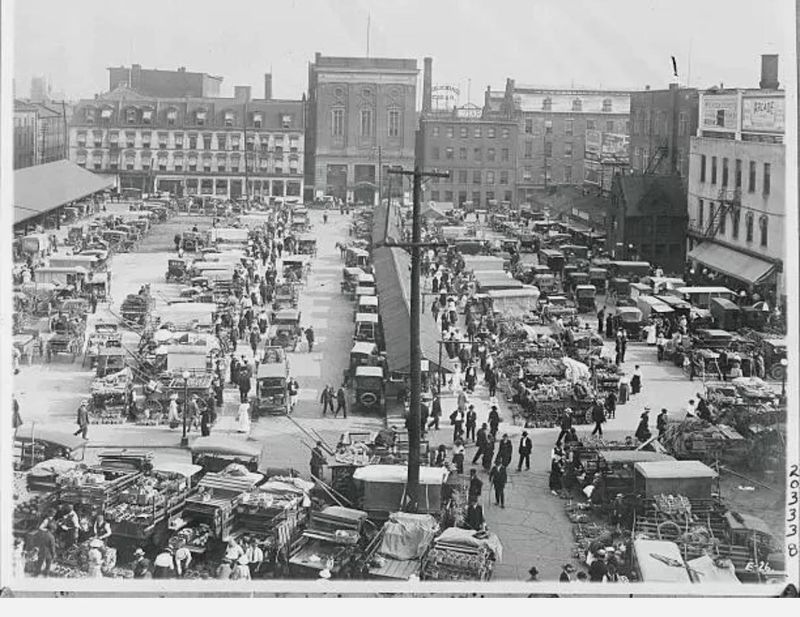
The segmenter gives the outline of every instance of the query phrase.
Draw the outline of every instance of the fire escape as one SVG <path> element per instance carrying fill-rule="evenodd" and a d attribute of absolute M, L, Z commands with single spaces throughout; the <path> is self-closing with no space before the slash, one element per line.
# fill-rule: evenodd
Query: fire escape
<path fill-rule="evenodd" d="M 663 144 L 656 146 L 655 150 L 648 163 L 647 167 L 644 172 L 645 175 L 650 175 L 654 174 L 663 160 L 668 156 L 669 152 L 667 145 Z"/>
<path fill-rule="evenodd" d="M 730 213 L 734 213 L 738 212 L 741 205 L 741 188 L 729 189 L 724 187 L 719 190 L 718 199 L 719 203 L 717 207 L 710 209 L 708 223 L 705 229 L 701 234 L 703 238 L 712 238 L 716 236 L 721 226 L 723 219 Z"/>

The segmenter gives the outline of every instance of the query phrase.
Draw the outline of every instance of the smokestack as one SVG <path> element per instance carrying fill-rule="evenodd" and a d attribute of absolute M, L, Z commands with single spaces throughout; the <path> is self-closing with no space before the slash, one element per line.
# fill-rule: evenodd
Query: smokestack
<path fill-rule="evenodd" d="M 237 102 L 241 103 L 245 103 L 250 102 L 251 94 L 251 86 L 234 86 L 234 97 Z"/>
<path fill-rule="evenodd" d="M 129 82 L 128 87 L 133 90 L 138 90 L 141 85 L 141 64 L 132 64 L 130 72 Z"/>
<path fill-rule="evenodd" d="M 268 101 L 272 99 L 272 77 L 271 73 L 264 73 L 264 99 Z"/>
<path fill-rule="evenodd" d="M 779 56 L 776 54 L 763 54 L 761 57 L 761 79 L 758 86 L 762 89 L 775 90 L 779 89 L 778 74 L 778 60 Z"/>
<path fill-rule="evenodd" d="M 424 60 L 423 84 L 422 105 L 422 110 L 424 113 L 432 111 L 432 57 L 425 57 Z"/>

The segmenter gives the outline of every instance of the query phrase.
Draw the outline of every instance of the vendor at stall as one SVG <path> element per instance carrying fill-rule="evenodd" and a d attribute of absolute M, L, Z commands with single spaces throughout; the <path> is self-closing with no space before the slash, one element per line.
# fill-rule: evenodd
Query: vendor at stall
<path fill-rule="evenodd" d="M 152 565 L 150 560 L 146 558 L 144 550 L 141 548 L 137 548 L 134 552 L 134 561 L 132 565 L 133 574 L 134 578 L 152 578 Z"/>
<path fill-rule="evenodd" d="M 91 536 L 102 541 L 106 541 L 111 535 L 111 525 L 105 520 L 104 515 L 100 512 L 96 517 L 91 527 Z"/>
<path fill-rule="evenodd" d="M 173 551 L 170 547 L 166 547 L 157 555 L 154 564 L 153 579 L 162 579 L 171 578 L 174 574 L 174 564 Z"/>

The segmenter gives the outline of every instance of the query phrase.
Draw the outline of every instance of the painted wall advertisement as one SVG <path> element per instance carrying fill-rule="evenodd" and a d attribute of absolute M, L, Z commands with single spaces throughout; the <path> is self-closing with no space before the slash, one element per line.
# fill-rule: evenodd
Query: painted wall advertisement
<path fill-rule="evenodd" d="M 602 147 L 602 131 L 591 129 L 587 129 L 585 137 L 585 158 L 592 160 L 599 160 L 600 158 Z"/>
<path fill-rule="evenodd" d="M 747 131 L 776 133 L 783 133 L 785 129 L 785 102 L 783 97 L 745 97 L 742 102 L 742 130 Z"/>
<path fill-rule="evenodd" d="M 624 134 L 602 133 L 601 159 L 603 162 L 616 163 L 627 163 L 629 158 L 629 136 Z"/>
<path fill-rule="evenodd" d="M 720 131 L 736 131 L 737 127 L 737 96 L 707 95 L 702 98 L 702 103 L 701 126 L 705 129 Z"/>

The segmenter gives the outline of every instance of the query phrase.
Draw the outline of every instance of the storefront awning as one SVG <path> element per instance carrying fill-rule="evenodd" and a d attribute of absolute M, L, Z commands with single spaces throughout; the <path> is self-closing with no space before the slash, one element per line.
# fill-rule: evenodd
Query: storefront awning
<path fill-rule="evenodd" d="M 687 258 L 696 261 L 713 270 L 730 277 L 751 284 L 756 284 L 762 281 L 771 274 L 776 265 L 756 257 L 739 252 L 725 246 L 709 242 L 705 242 L 688 253 Z"/>
<path fill-rule="evenodd" d="M 78 200 L 113 186 L 113 180 L 99 176 L 69 161 L 63 160 L 16 170 L 14 174 L 14 225 L 19 224 L 73 201 Z"/>

